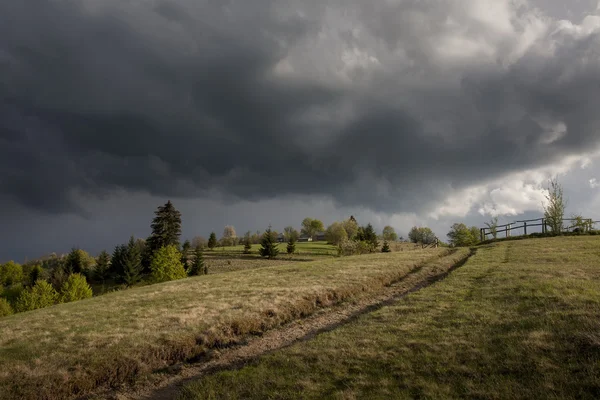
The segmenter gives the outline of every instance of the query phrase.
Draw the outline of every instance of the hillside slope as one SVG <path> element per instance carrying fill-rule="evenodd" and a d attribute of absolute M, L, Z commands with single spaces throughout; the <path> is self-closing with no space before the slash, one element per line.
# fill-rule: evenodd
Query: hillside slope
<path fill-rule="evenodd" d="M 256 334 L 309 314 L 320 308 L 376 291 L 408 274 L 429 260 L 448 254 L 447 249 L 420 250 L 332 259 L 203 276 L 112 293 L 94 298 L 0 318 L 0 398 L 39 399 L 67 398 L 89 392 L 101 387 L 112 387 L 131 382 L 148 373 L 180 361 L 199 356 L 208 348 L 234 343 L 246 334 Z"/>
<path fill-rule="evenodd" d="M 367 315 L 348 325 L 263 357 L 241 370 L 220 372 L 187 385 L 179 399 L 202 399 L 327 398 L 346 399 L 363 398 L 376 399 L 399 398 L 568 398 L 600 398 L 600 239 L 593 237 L 570 237 L 507 242 L 482 246 L 467 263 L 444 280 L 409 296 L 393 305 Z"/>

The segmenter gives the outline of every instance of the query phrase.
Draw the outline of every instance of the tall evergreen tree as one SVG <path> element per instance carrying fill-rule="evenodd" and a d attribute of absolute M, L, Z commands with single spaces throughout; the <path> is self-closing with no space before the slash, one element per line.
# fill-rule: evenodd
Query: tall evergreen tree
<path fill-rule="evenodd" d="M 261 247 L 259 250 L 260 255 L 269 259 L 275 258 L 279 253 L 278 244 L 275 236 L 272 231 L 270 225 L 263 235 L 261 242 Z"/>
<path fill-rule="evenodd" d="M 133 236 L 131 236 L 126 249 L 126 254 L 124 260 L 122 280 L 127 286 L 131 286 L 140 281 L 142 276 L 142 267 L 141 263 L 142 259 L 140 250 Z"/>
<path fill-rule="evenodd" d="M 194 276 L 199 275 L 208 274 L 208 270 L 203 257 L 203 251 L 201 246 L 197 246 L 195 250 L 195 256 L 193 261 L 187 272 L 189 276 Z"/>
<path fill-rule="evenodd" d="M 182 254 L 181 260 L 182 264 L 183 264 L 185 269 L 187 270 L 188 263 L 189 259 L 189 255 L 191 247 L 191 244 L 189 240 L 187 240 L 183 243 L 182 247 L 181 256 Z"/>
<path fill-rule="evenodd" d="M 173 244 L 178 249 L 180 245 L 179 241 L 181 234 L 181 213 L 175 209 L 170 200 L 163 206 L 159 206 L 157 210 L 151 225 L 152 232 L 147 244 L 152 254 L 159 249 Z"/>
<path fill-rule="evenodd" d="M 64 266 L 66 274 L 82 273 L 85 267 L 85 261 L 82 252 L 78 248 L 73 248 L 69 253 L 66 258 Z"/>
<path fill-rule="evenodd" d="M 41 266 L 37 264 L 33 266 L 29 272 L 29 286 L 31 287 L 38 281 L 36 280 L 42 279 L 43 270 Z"/>
<path fill-rule="evenodd" d="M 212 231 L 209 237 L 208 244 L 207 244 L 209 249 L 212 250 L 217 246 L 217 241 L 216 234 L 213 232 Z"/>
<path fill-rule="evenodd" d="M 125 267 L 124 267 L 127 254 L 127 246 L 122 244 L 116 246 L 114 250 L 112 255 L 111 262 L 110 274 L 114 277 L 121 277 L 124 273 Z"/>
<path fill-rule="evenodd" d="M 96 278 L 102 282 L 109 278 L 110 270 L 110 255 L 106 251 L 102 251 L 99 255 L 97 259 L 96 266 L 95 270 Z"/>
<path fill-rule="evenodd" d="M 363 236 L 363 240 L 367 242 L 369 247 L 369 251 L 372 252 L 379 246 L 379 241 L 378 243 L 377 235 L 372 225 L 370 223 L 362 230 Z"/>

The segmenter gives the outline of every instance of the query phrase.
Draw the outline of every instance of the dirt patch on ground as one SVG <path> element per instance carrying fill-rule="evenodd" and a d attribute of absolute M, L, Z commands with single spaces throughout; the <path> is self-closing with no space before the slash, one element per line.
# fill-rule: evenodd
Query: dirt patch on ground
<path fill-rule="evenodd" d="M 259 336 L 250 336 L 240 343 L 229 348 L 213 349 L 201 358 L 187 363 L 181 363 L 170 367 L 166 370 L 154 374 L 144 381 L 138 383 L 135 387 L 86 397 L 87 399 L 154 400 L 171 399 L 175 398 L 184 384 L 208 374 L 225 369 L 239 368 L 248 362 L 260 356 L 293 344 L 298 341 L 310 339 L 319 333 L 332 330 L 355 319 L 359 316 L 390 304 L 409 294 L 432 284 L 444 278 L 451 272 L 465 263 L 472 253 L 455 252 L 415 268 L 406 276 L 375 294 L 366 295 L 355 300 L 320 310 L 308 317 L 294 321 L 278 329 L 269 331 Z"/>

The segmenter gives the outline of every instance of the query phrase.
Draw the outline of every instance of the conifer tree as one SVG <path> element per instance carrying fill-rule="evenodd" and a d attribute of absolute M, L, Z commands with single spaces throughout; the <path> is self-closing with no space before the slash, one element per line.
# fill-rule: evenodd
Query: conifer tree
<path fill-rule="evenodd" d="M 102 251 L 99 255 L 97 259 L 96 266 L 95 270 L 96 278 L 102 282 L 109 278 L 110 270 L 110 255 L 106 251 Z"/>
<path fill-rule="evenodd" d="M 263 235 L 261 242 L 261 247 L 259 251 L 260 255 L 269 259 L 275 258 L 279 254 L 278 245 L 270 226 Z"/>
<path fill-rule="evenodd" d="M 251 235 L 249 231 L 248 231 L 244 237 L 244 254 L 250 254 L 251 252 L 252 243 L 251 242 Z"/>
<path fill-rule="evenodd" d="M 381 251 L 381 252 L 386 253 L 392 252 L 390 248 L 387 240 L 384 240 L 383 245 Z"/>
<path fill-rule="evenodd" d="M 372 225 L 369 223 L 363 230 L 364 239 L 362 240 L 366 241 L 369 247 L 369 251 L 372 252 L 379 246 L 379 241 L 378 243 L 377 235 Z"/>
<path fill-rule="evenodd" d="M 288 241 L 287 248 L 287 253 L 291 255 L 292 254 L 295 252 L 296 246 L 296 237 L 293 235 L 291 235 Z"/>
<path fill-rule="evenodd" d="M 208 273 L 207 267 L 204 260 L 203 255 L 203 251 L 201 246 L 197 246 L 195 250 L 195 257 L 192 264 L 188 270 L 188 275 L 191 276 L 203 275 Z"/>
<path fill-rule="evenodd" d="M 208 244 L 207 244 L 210 250 L 213 250 L 217 245 L 217 241 L 216 234 L 213 232 L 212 231 L 209 237 Z"/>
<path fill-rule="evenodd" d="M 114 250 L 112 255 L 109 275 L 119 278 L 124 275 L 125 265 L 127 255 L 128 251 L 127 245 L 120 244 L 116 246 Z"/>
<path fill-rule="evenodd" d="M 78 248 L 73 248 L 66 258 L 64 266 L 66 274 L 82 273 L 85 267 L 85 261 L 82 252 Z"/>
<path fill-rule="evenodd" d="M 183 243 L 182 248 L 181 255 L 182 255 L 181 259 L 182 265 L 183 263 L 185 269 L 187 270 L 188 263 L 190 250 L 191 248 L 191 244 L 189 240 L 187 240 Z"/>
<path fill-rule="evenodd" d="M 40 265 L 36 264 L 31 269 L 29 273 L 29 286 L 31 287 L 40 279 L 42 279 L 42 275 L 44 271 Z"/>
<path fill-rule="evenodd" d="M 142 276 L 141 254 L 139 249 L 133 236 L 131 236 L 126 249 L 127 252 L 124 258 L 122 281 L 128 286 L 131 286 L 140 281 Z"/>
<path fill-rule="evenodd" d="M 159 249 L 173 244 L 178 249 L 180 245 L 179 241 L 181 234 L 181 213 L 176 210 L 170 200 L 163 206 L 159 206 L 157 210 L 151 225 L 152 232 L 147 244 L 152 254 Z"/>

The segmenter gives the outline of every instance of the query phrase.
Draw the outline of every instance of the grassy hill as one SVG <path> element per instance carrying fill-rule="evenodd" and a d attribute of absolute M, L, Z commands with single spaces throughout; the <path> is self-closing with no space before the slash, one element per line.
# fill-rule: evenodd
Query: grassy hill
<path fill-rule="evenodd" d="M 570 237 L 506 242 L 482 246 L 467 263 L 444 280 L 409 296 L 393 305 L 367 315 L 341 328 L 266 356 L 240 370 L 220 372 L 187 385 L 179 399 L 200 399 L 329 398 L 333 399 L 456 398 L 518 399 L 523 398 L 600 398 L 600 239 L 593 237 Z"/>
<path fill-rule="evenodd" d="M 311 313 L 319 308 L 380 290 L 384 286 L 407 275 L 430 260 L 448 255 L 449 262 L 466 255 L 466 250 L 450 255 L 447 250 L 436 249 L 417 250 L 341 258 L 324 257 L 317 261 L 306 261 L 197 277 L 111 293 L 85 300 L 0 318 L 0 398 L 39 399 L 66 398 L 87 393 L 101 387 L 113 387 L 132 382 L 146 374 L 174 363 L 202 355 L 209 348 L 234 342 L 246 334 L 256 334 Z"/>

